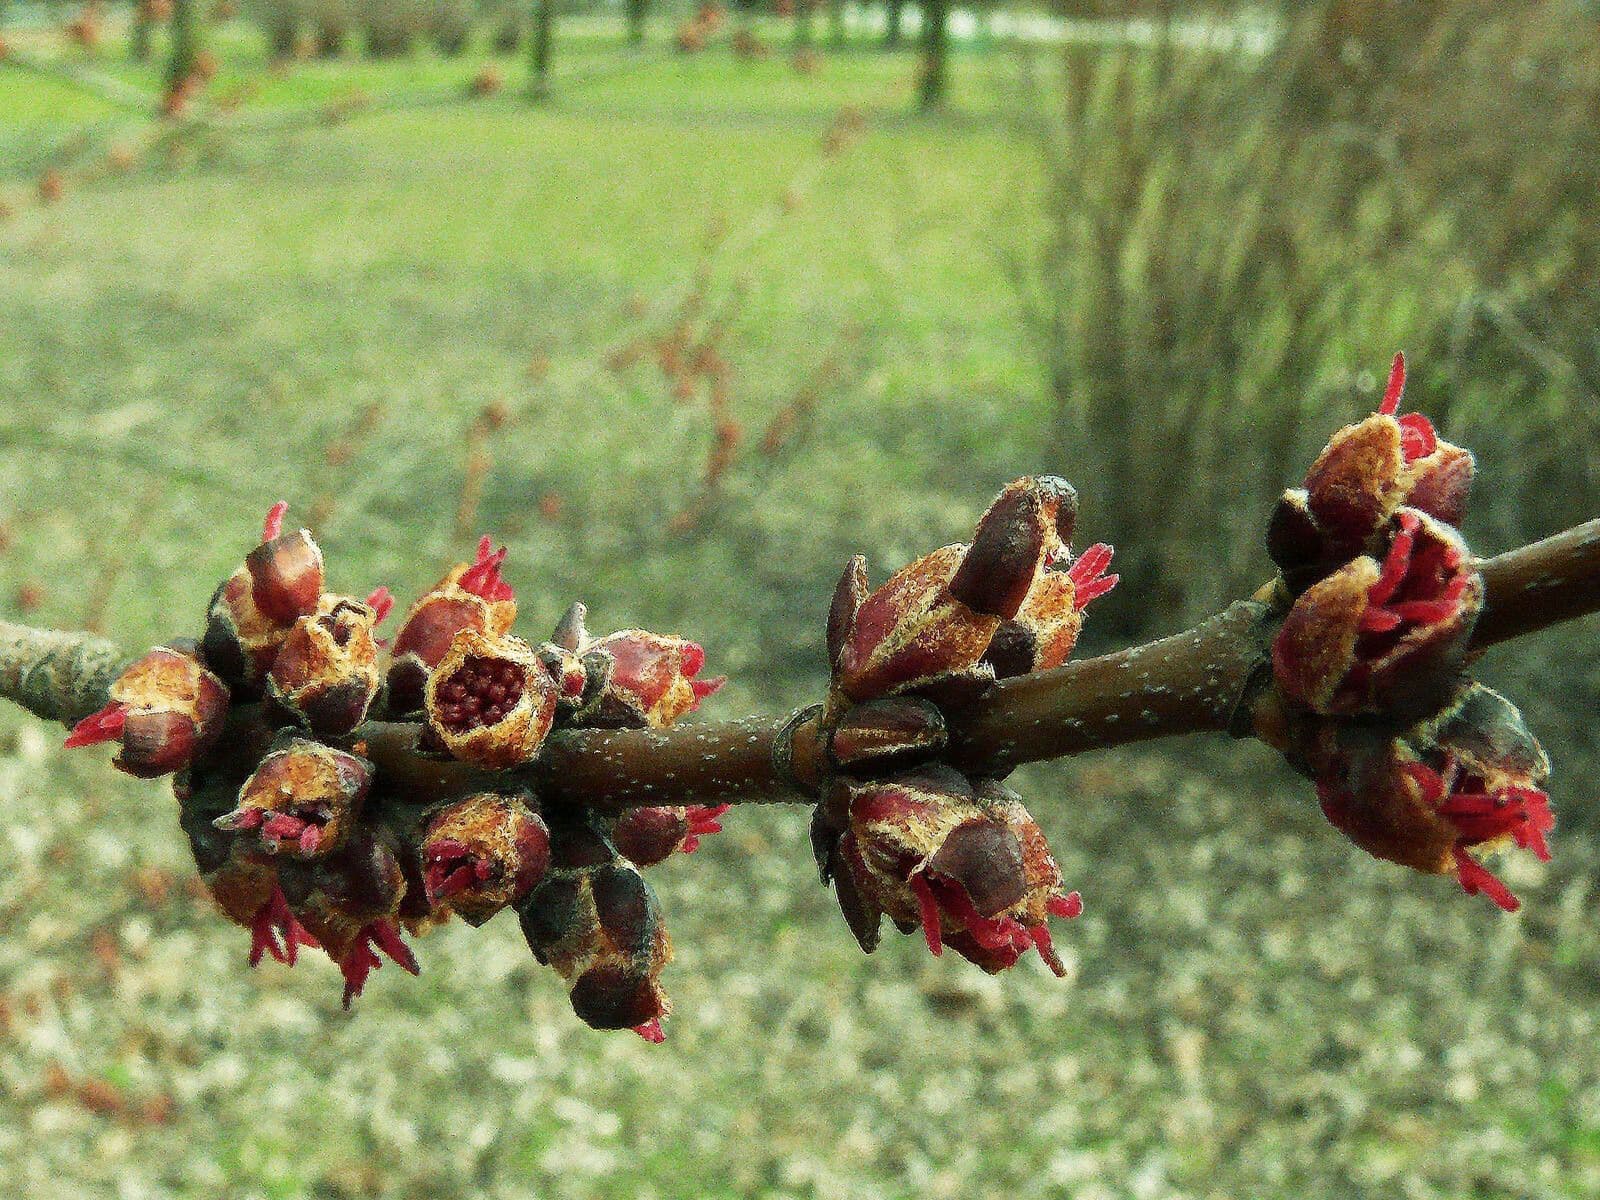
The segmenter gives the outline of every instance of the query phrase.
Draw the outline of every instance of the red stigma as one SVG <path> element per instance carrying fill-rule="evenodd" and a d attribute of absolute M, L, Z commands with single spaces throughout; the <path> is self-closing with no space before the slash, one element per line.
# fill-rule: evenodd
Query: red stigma
<path fill-rule="evenodd" d="M 123 703 L 111 702 L 103 708 L 76 723 L 64 743 L 64 748 L 76 748 L 119 739 L 124 729 L 127 710 Z"/>
<path fill-rule="evenodd" d="M 1402 352 L 1396 354 L 1393 360 L 1384 395 L 1377 411 L 1383 415 L 1393 415 L 1397 413 L 1405 385 L 1406 371 L 1404 356 Z"/>
<path fill-rule="evenodd" d="M 731 808 L 730 804 L 726 803 L 714 806 L 690 806 L 684 811 L 688 829 L 681 848 L 684 853 L 693 853 L 699 846 L 701 837 L 722 832 L 723 827 L 719 819 Z"/>
<path fill-rule="evenodd" d="M 1080 893 L 1076 891 L 1072 891 L 1065 896 L 1053 896 L 1047 902 L 1047 911 L 1053 916 L 1065 919 L 1072 919 L 1080 916 L 1083 910 L 1083 905 Z"/>
<path fill-rule="evenodd" d="M 290 909 L 281 888 L 275 884 L 271 896 L 258 910 L 251 923 L 252 943 L 249 959 L 250 966 L 257 966 L 265 954 L 270 954 L 275 960 L 292 967 L 296 963 L 300 946 L 318 948 L 319 943 L 300 923 Z"/>
<path fill-rule="evenodd" d="M 418 975 L 420 970 L 413 954 L 393 924 L 384 918 L 364 926 L 358 933 L 354 944 L 339 964 L 345 983 L 342 1005 L 348 1010 L 353 999 L 362 993 L 367 977 L 383 964 L 375 950 L 380 950 L 404 970 L 413 975 Z"/>
<path fill-rule="evenodd" d="M 689 679 L 689 683 L 694 696 L 696 706 L 701 702 L 721 689 L 727 682 L 727 676 L 717 676 L 709 679 Z"/>
<path fill-rule="evenodd" d="M 1074 608 L 1080 611 L 1094 600 L 1106 594 L 1117 585 L 1121 576 L 1104 574 L 1112 561 L 1115 549 L 1106 543 L 1096 543 L 1085 550 L 1067 572 L 1074 585 Z"/>
<path fill-rule="evenodd" d="M 394 605 L 394 599 L 389 589 L 385 586 L 380 586 L 371 592 L 366 599 L 367 605 L 375 610 L 375 624 L 381 624 L 391 612 Z"/>
<path fill-rule="evenodd" d="M 486 533 L 479 541 L 475 562 L 460 576 L 459 585 L 464 590 L 492 602 L 514 599 L 514 591 L 500 576 L 500 568 L 507 556 L 508 550 L 503 546 L 497 551 L 492 551 L 492 539 Z"/>
<path fill-rule="evenodd" d="M 262 539 L 263 543 L 272 541 L 281 535 L 284 518 L 288 509 L 288 501 L 279 501 L 268 510 L 263 526 Z"/>
<path fill-rule="evenodd" d="M 1468 848 L 1507 837 L 1545 862 L 1551 857 L 1544 834 L 1555 826 L 1547 794 L 1531 787 L 1512 786 L 1490 795 L 1481 777 L 1463 771 L 1459 763 L 1446 756 L 1439 770 L 1422 762 L 1409 762 L 1401 767 L 1417 785 L 1422 798 L 1455 828 L 1459 838 L 1452 849 L 1458 880 L 1468 895 L 1483 894 L 1506 912 L 1516 912 L 1521 904 L 1497 877 L 1468 853 Z"/>
<path fill-rule="evenodd" d="M 1398 415 L 1398 410 L 1403 394 L 1406 376 L 1404 356 L 1397 353 L 1393 362 L 1385 393 L 1377 411 L 1381 415 L 1395 416 L 1401 428 L 1402 453 L 1404 461 L 1408 463 L 1433 453 L 1437 445 L 1437 438 L 1431 422 L 1425 415 L 1418 413 Z"/>
<path fill-rule="evenodd" d="M 460 894 L 486 881 L 493 872 L 493 866 L 489 861 L 476 857 L 468 846 L 453 839 L 441 839 L 428 847 L 425 886 L 429 901 L 435 903 Z"/>
<path fill-rule="evenodd" d="M 664 1042 L 665 1036 L 659 1018 L 654 1018 L 640 1025 L 632 1027 L 632 1031 L 651 1044 L 660 1044 Z"/>

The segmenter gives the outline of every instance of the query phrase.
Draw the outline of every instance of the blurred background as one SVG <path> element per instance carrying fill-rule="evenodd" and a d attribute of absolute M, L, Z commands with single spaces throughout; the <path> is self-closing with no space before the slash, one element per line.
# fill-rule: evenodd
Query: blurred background
<path fill-rule="evenodd" d="M 639 624 L 696 637 L 732 681 L 706 715 L 775 712 L 821 695 L 823 610 L 843 560 L 858 549 L 883 573 L 963 535 L 1002 482 L 1035 470 L 1068 474 L 1083 495 L 1083 538 L 1115 542 L 1123 585 L 1093 611 L 1086 652 L 1177 629 L 1264 579 L 1263 521 L 1334 428 L 1371 410 L 1392 352 L 1409 356 L 1408 400 L 1480 457 L 1468 538 L 1490 554 L 1600 513 L 1600 10 L 1576 0 L 1338 0 L 1246 6 L 1082 0 L 1051 5 L 771 0 L 726 9 L 667 0 L 187 0 L 0 4 L 0 618 L 103 632 L 131 648 L 197 628 L 206 598 L 279 497 L 319 533 L 336 587 L 416 593 L 488 529 L 508 542 L 526 631 L 537 636 L 577 597 L 600 629 Z M 429 936 L 420 980 L 384 970 L 345 1015 L 331 963 L 244 970 L 244 935 L 213 913 L 187 861 L 170 795 L 59 751 L 60 732 L 0 709 L 0 1169 L 7 1196 L 1007 1198 L 1591 1197 L 1600 1193 L 1597 707 L 1600 627 L 1593 618 L 1498 651 L 1484 675 L 1521 701 L 1557 763 L 1555 863 L 1504 862 L 1521 914 L 1365 859 L 1326 828 L 1306 787 L 1257 746 L 1200 739 L 1091 755 L 1017 776 L 1088 911 L 1056 937 L 1071 974 L 1058 982 L 1032 957 L 1000 979 L 899 937 L 864 958 L 813 874 L 802 812 L 736 810 L 697 856 L 655 870 L 678 953 L 667 1044 L 588 1032 L 508 920 Z"/>

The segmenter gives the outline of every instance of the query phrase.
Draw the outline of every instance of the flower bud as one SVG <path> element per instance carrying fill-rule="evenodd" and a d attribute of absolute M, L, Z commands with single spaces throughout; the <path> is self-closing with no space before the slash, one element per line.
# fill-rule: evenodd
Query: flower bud
<path fill-rule="evenodd" d="M 1076 495 L 1066 482 L 1050 475 L 1020 479 L 1005 488 L 980 520 L 971 546 L 948 545 L 904 567 L 875 591 L 868 591 L 863 558 L 853 558 L 837 588 L 829 614 L 828 635 L 836 701 L 854 702 L 913 691 L 945 704 L 961 704 L 993 682 L 997 667 L 985 657 L 1001 628 L 1007 629 L 995 656 L 1008 668 L 1059 660 L 1076 641 L 1082 607 L 1115 584 L 1115 577 L 1099 578 L 1110 561 L 1109 547 L 1093 546 L 1063 578 L 1050 575 L 1051 564 L 1065 557 L 1076 516 Z"/>
<path fill-rule="evenodd" d="M 281 502 L 272 506 L 261 532 L 261 543 L 245 557 L 244 565 L 227 578 L 212 597 L 203 645 L 206 663 L 231 685 L 254 689 L 261 684 L 296 620 L 316 612 L 322 592 L 322 552 L 305 529 L 283 533 L 283 517 L 289 506 Z"/>
<path fill-rule="evenodd" d="M 627 629 L 594 641 L 583 648 L 588 655 L 598 651 L 610 657 L 612 665 L 591 715 L 585 715 L 582 724 L 603 727 L 666 727 L 725 685 L 727 677 L 697 678 L 705 663 L 705 652 L 698 644 L 676 636 L 662 635 L 639 629 Z"/>
<path fill-rule="evenodd" d="M 170 647 L 157 647 L 129 666 L 109 688 L 109 705 L 77 723 L 64 744 L 68 749 L 118 739 L 121 748 L 112 763 L 119 769 L 138 778 L 152 778 L 178 771 L 209 751 L 220 735 L 229 708 L 229 689 L 191 653 Z"/>
<path fill-rule="evenodd" d="M 240 835 L 240 839 L 265 854 L 307 860 L 325 857 L 347 844 L 369 792 L 373 772 L 372 763 L 347 752 L 291 734 L 283 737 L 241 788 L 235 808 L 214 820 L 216 828 Z"/>
<path fill-rule="evenodd" d="M 361 992 L 370 973 L 381 965 L 378 950 L 411 974 L 419 974 L 419 967 L 398 926 L 398 914 L 406 888 L 404 872 L 386 833 L 361 824 L 342 848 L 330 856 L 307 864 L 286 864 L 279 875 L 288 907 L 339 967 L 345 982 L 343 1001 L 345 1009 Z"/>
<path fill-rule="evenodd" d="M 503 769 L 533 760 L 553 723 L 559 689 L 527 644 L 513 635 L 492 635 L 466 628 L 456 634 L 448 651 L 430 675 L 425 690 L 425 709 L 430 736 L 453 757 L 491 769 Z"/>
<path fill-rule="evenodd" d="M 978 522 L 973 539 L 949 584 L 950 593 L 973 610 L 1007 619 L 1015 615 L 1041 571 L 1066 554 L 1074 529 L 1077 511 L 1077 495 L 1069 483 L 1053 475 L 1018 479 L 1003 489 Z"/>
<path fill-rule="evenodd" d="M 635 865 L 642 867 L 659 864 L 677 851 L 688 855 L 698 849 L 702 837 L 722 831 L 720 819 L 732 805 L 721 804 L 713 806 L 645 807 L 629 809 L 616 818 L 611 829 L 612 840 L 621 854 Z"/>
<path fill-rule="evenodd" d="M 1549 762 L 1510 701 L 1482 685 L 1470 684 L 1436 717 L 1393 739 L 1362 729 L 1325 725 L 1317 734 L 1318 746 L 1309 754 L 1322 807 L 1329 821 L 1369 854 L 1429 873 L 1454 873 L 1468 894 L 1483 893 L 1505 911 L 1515 911 L 1520 903 L 1472 852 L 1514 844 L 1545 861 L 1550 855 L 1544 836 L 1555 824 L 1543 786 Z"/>
<path fill-rule="evenodd" d="M 989 780 L 976 788 L 949 767 L 933 766 L 865 785 L 849 785 L 848 827 L 834 845 L 821 838 L 828 860 L 823 872 L 834 880 L 848 923 L 869 952 L 876 941 L 877 913 L 886 913 L 903 932 L 921 928 L 931 951 L 938 956 L 946 944 L 987 971 L 1005 970 L 1034 946 L 1057 974 L 1065 972 L 1054 951 L 1046 923 L 1050 916 L 1076 916 L 1082 907 L 1076 893 L 1062 893 L 1060 875 L 1042 835 L 1015 794 Z"/>
<path fill-rule="evenodd" d="M 478 927 L 508 905 L 519 903 L 544 876 L 550 861 L 550 838 L 543 820 L 516 796 L 484 793 L 446 804 L 426 820 L 421 843 L 421 859 L 427 899 L 434 910 L 453 911 L 472 926 Z"/>
<path fill-rule="evenodd" d="M 1426 415 L 1397 413 L 1405 382 L 1404 356 L 1396 355 L 1383 400 L 1373 416 L 1337 431 L 1307 474 L 1304 490 L 1287 493 L 1275 513 L 1269 535 L 1269 550 L 1294 587 L 1303 586 L 1364 551 L 1402 506 L 1421 511 L 1448 525 L 1460 525 L 1475 469 L 1470 452 L 1439 439 Z"/>
<path fill-rule="evenodd" d="M 298 618 L 283 643 L 267 677 L 267 692 L 280 708 L 319 736 L 341 736 L 352 731 L 364 720 L 381 682 L 374 628 L 379 617 L 373 607 L 351 598 L 324 596 L 316 614 Z"/>
<path fill-rule="evenodd" d="M 948 586 L 962 562 L 966 547 L 952 544 L 918 558 L 889 577 L 882 586 L 870 592 L 855 610 L 833 622 L 843 631 L 834 674 L 834 688 L 849 703 L 918 690 L 951 689 L 962 695 L 980 691 L 993 680 L 993 669 L 981 661 L 1002 618 L 975 610 L 951 595 Z M 859 555 L 851 561 L 835 597 L 834 612 L 856 595 L 861 563 Z"/>
<path fill-rule="evenodd" d="M 465 628 L 496 636 L 508 633 L 516 618 L 514 592 L 499 574 L 507 550 L 492 551 L 492 541 L 486 536 L 480 540 L 475 562 L 458 564 L 410 608 L 392 646 L 393 662 L 389 674 L 389 708 L 396 713 L 410 713 L 421 709 L 428 675 L 445 656 L 455 635 Z"/>
<path fill-rule="evenodd" d="M 590 1026 L 602 1029 L 630 1028 L 652 1042 L 662 1040 L 661 1021 L 670 1007 L 657 979 L 672 953 L 656 897 L 635 866 L 625 861 L 601 831 L 585 821 L 564 821 L 551 827 L 551 866 L 544 880 L 518 907 L 524 934 L 537 960 L 554 967 L 568 983 L 573 1011 Z"/>
<path fill-rule="evenodd" d="M 838 769 L 863 774 L 906 765 L 935 756 L 945 748 L 948 738 L 945 721 L 939 709 L 932 703 L 919 697 L 889 697 L 865 702 L 848 708 L 830 729 L 828 747 L 832 762 Z"/>
<path fill-rule="evenodd" d="M 180 822 L 189 839 L 191 850 L 201 878 L 222 912 L 237 924 L 251 932 L 251 945 L 248 961 L 253 968 L 267 955 L 291 967 L 296 963 L 300 946 L 318 948 L 317 940 L 295 918 L 279 883 L 277 866 L 252 855 L 236 836 L 213 825 L 214 809 L 206 810 L 185 804 L 180 814 Z"/>
<path fill-rule="evenodd" d="M 1071 657 L 1083 625 L 1083 611 L 1089 603 L 1110 591 L 1119 582 L 1119 576 L 1105 574 L 1114 553 L 1111 546 L 1099 542 L 1087 548 L 1066 571 L 1040 571 L 1013 619 L 1005 621 L 996 632 L 984 657 L 1000 678 L 1010 677 L 1061 666 Z"/>
<path fill-rule="evenodd" d="M 1307 589 L 1294 603 L 1273 644 L 1275 681 L 1290 699 L 1317 713 L 1393 712 L 1414 717 L 1435 708 L 1453 686 L 1483 599 L 1483 580 L 1459 535 L 1451 528 L 1413 510 L 1403 510 L 1395 517 L 1391 541 L 1381 563 L 1367 556 L 1358 557 Z"/>

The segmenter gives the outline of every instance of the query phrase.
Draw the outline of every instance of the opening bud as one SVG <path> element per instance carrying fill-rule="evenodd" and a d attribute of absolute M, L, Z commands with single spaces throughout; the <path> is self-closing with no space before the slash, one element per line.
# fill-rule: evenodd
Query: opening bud
<path fill-rule="evenodd" d="M 550 837 L 544 822 L 521 797 L 486 792 L 447 804 L 426 820 L 420 850 L 427 900 L 435 911 L 455 912 L 470 925 L 480 926 L 505 907 L 522 901 L 544 876 L 550 861 Z"/>
<path fill-rule="evenodd" d="M 558 694 L 557 686 L 527 643 L 512 635 L 489 635 L 470 628 L 457 633 L 448 652 L 430 675 L 425 691 L 425 711 L 431 737 L 453 757 L 491 769 L 503 769 L 533 760 L 553 724 Z"/>
<path fill-rule="evenodd" d="M 316 614 L 299 617 L 285 639 L 267 678 L 267 692 L 280 708 L 319 736 L 341 736 L 352 731 L 363 721 L 382 681 L 374 632 L 378 614 L 367 603 L 347 597 L 324 596 Z"/>
<path fill-rule="evenodd" d="M 118 769 L 139 778 L 153 778 L 179 771 L 208 752 L 221 734 L 229 706 L 230 691 L 220 678 L 202 666 L 193 653 L 170 647 L 157 647 L 130 665 L 109 688 L 110 704 L 79 722 L 64 743 L 68 749 L 114 740 L 121 744 L 113 763 Z"/>

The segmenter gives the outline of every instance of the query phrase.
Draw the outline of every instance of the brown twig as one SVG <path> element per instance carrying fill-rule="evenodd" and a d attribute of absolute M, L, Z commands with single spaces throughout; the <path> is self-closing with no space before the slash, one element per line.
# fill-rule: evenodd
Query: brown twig
<path fill-rule="evenodd" d="M 972 771 L 1002 774 L 1013 766 L 1165 736 L 1210 731 L 1240 731 L 1238 717 L 1263 669 L 1280 612 L 1263 600 L 1246 600 L 1186 631 L 1139 647 L 998 683 L 952 722 L 952 761 Z M 815 717 L 800 713 L 650 730 L 564 731 L 551 735 L 537 760 L 519 771 L 548 807 L 576 803 L 607 812 L 642 805 L 808 802 L 825 769 Z M 1600 610 L 1600 519 L 1483 562 L 1488 601 L 1472 643 L 1478 650 Z M 102 705 L 123 656 L 110 643 L 91 635 L 42 631 L 0 622 L 0 694 L 44 718 L 70 723 Z M 484 779 L 474 768 L 417 754 L 417 725 L 371 721 L 355 733 L 392 788 L 422 800 L 462 790 Z"/>

